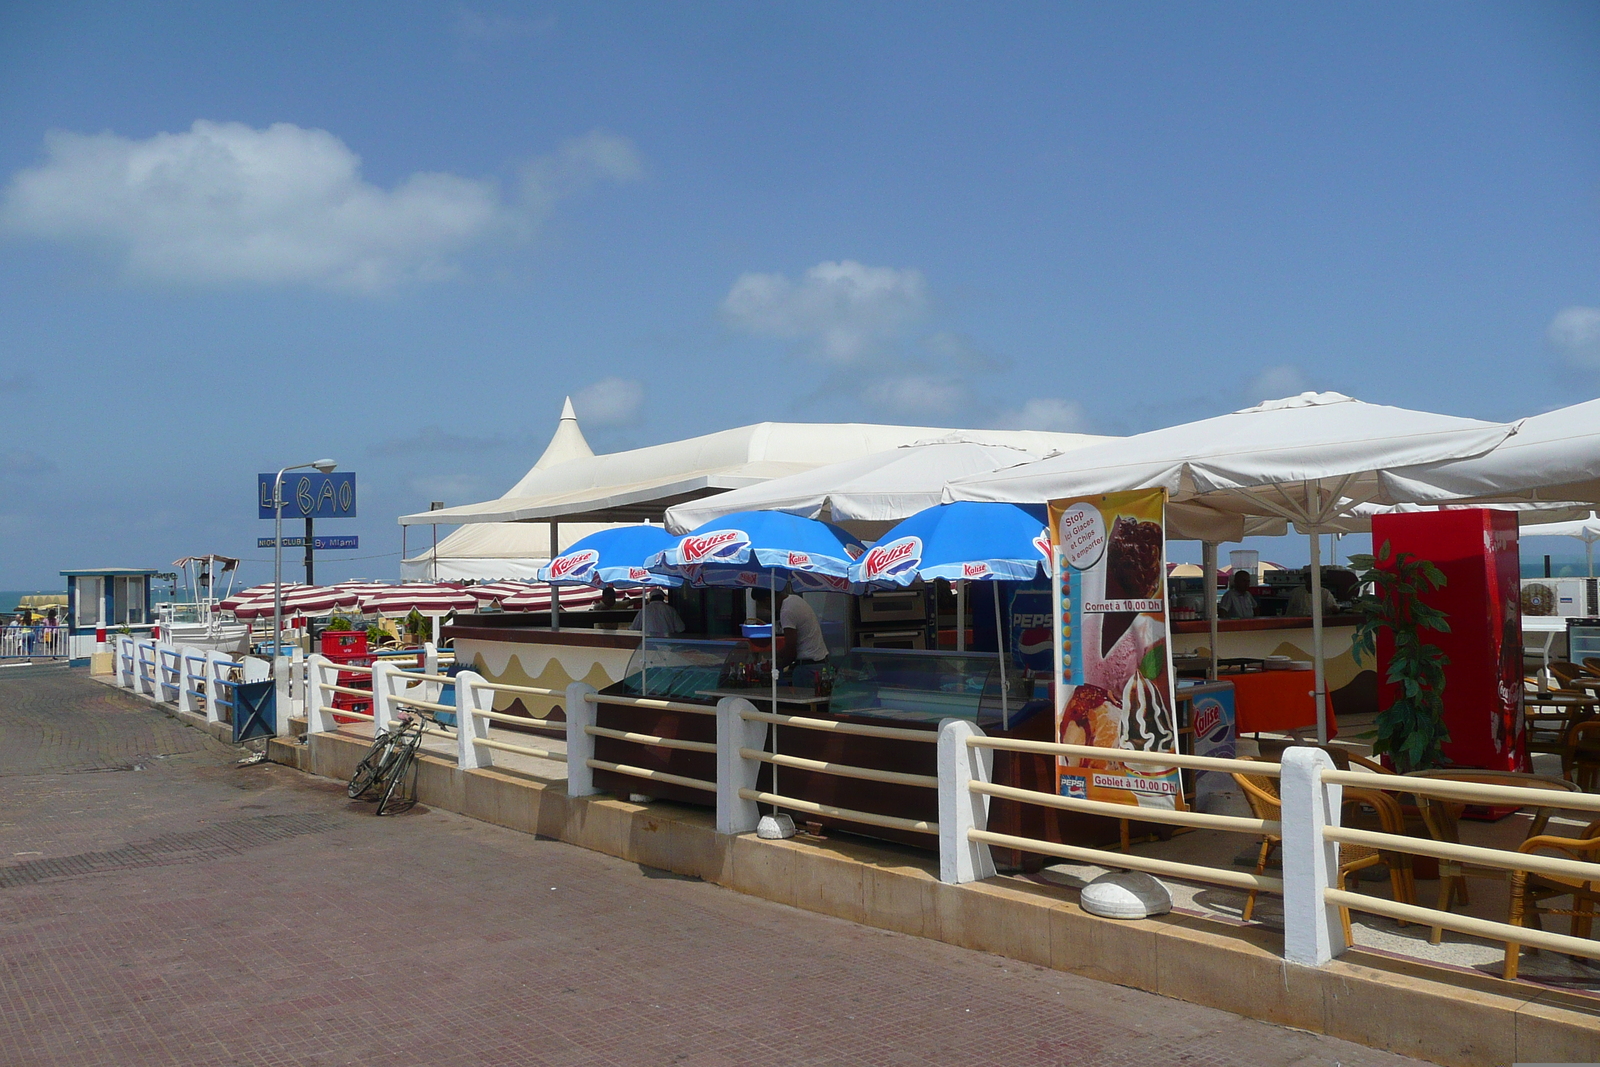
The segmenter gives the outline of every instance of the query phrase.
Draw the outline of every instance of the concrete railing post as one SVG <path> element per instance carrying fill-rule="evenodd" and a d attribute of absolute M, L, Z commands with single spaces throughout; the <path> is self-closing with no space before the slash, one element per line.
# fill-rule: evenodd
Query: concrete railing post
<path fill-rule="evenodd" d="M 424 642 L 421 667 L 423 674 L 434 675 L 438 673 L 438 652 L 436 644 L 432 641 Z"/>
<path fill-rule="evenodd" d="M 195 698 L 191 693 L 190 666 L 192 657 L 198 658 L 198 650 L 190 646 L 181 646 L 178 651 L 178 689 L 176 695 L 176 705 L 179 712 L 194 714 L 196 711 Z"/>
<path fill-rule="evenodd" d="M 587 683 L 573 682 L 566 690 L 566 716 L 568 777 L 567 790 L 569 796 L 588 796 L 599 792 L 594 785 L 592 769 L 587 762 L 594 757 L 594 737 L 584 728 L 596 724 L 597 705 L 588 698 L 598 691 Z"/>
<path fill-rule="evenodd" d="M 289 696 L 290 706 L 289 717 L 300 717 L 304 715 L 306 702 L 305 683 L 307 658 L 304 650 L 297 644 L 292 648 L 289 660 Z"/>
<path fill-rule="evenodd" d="M 133 673 L 130 669 L 130 662 L 133 657 L 133 639 L 119 632 L 114 647 L 117 652 L 117 662 L 111 665 L 117 670 L 117 685 L 124 689 L 133 689 Z"/>
<path fill-rule="evenodd" d="M 493 753 L 491 749 L 481 747 L 474 742 L 488 739 L 490 720 L 482 714 L 493 710 L 494 691 L 488 688 L 486 680 L 477 672 L 468 670 L 455 675 L 457 719 L 458 765 L 463 770 L 487 768 L 493 765 Z"/>
<path fill-rule="evenodd" d="M 372 699 L 371 710 L 373 717 L 373 737 L 389 730 L 394 717 L 391 701 L 398 668 L 392 663 L 382 660 L 373 662 L 372 671 Z"/>
<path fill-rule="evenodd" d="M 204 676 L 204 688 L 206 704 L 205 715 L 208 723 L 218 723 L 222 721 L 220 701 L 230 699 L 227 695 L 227 687 L 221 683 L 227 669 L 224 664 L 229 662 L 223 654 L 215 650 L 209 650 L 205 653 Z"/>
<path fill-rule="evenodd" d="M 180 650 L 174 646 L 161 642 L 156 643 L 156 681 L 154 698 L 159 702 L 164 704 L 169 702 L 169 695 L 168 674 L 172 668 L 167 664 L 176 657 L 182 656 Z"/>
<path fill-rule="evenodd" d="M 968 747 L 966 738 L 985 735 L 976 725 L 965 720 L 947 719 L 941 722 L 937 745 L 940 878 L 943 883 L 958 884 L 994 877 L 996 873 L 989 846 L 969 840 L 968 830 L 986 828 L 989 797 L 973 793 L 968 788 L 971 781 L 990 782 L 992 775 L 992 749 Z"/>
<path fill-rule="evenodd" d="M 136 664 L 136 682 L 135 691 L 157 700 L 155 680 L 157 676 L 156 664 L 157 656 L 157 647 L 155 641 L 140 641 L 137 647 Z M 148 664 L 149 668 L 148 674 L 145 669 Z"/>
<path fill-rule="evenodd" d="M 749 700 L 737 697 L 724 697 L 717 703 L 717 766 L 716 829 L 719 834 L 740 834 L 755 830 L 760 817 L 758 802 L 740 797 L 740 789 L 756 790 L 761 763 L 741 756 L 741 748 L 761 750 L 765 747 L 768 723 L 743 719 L 741 712 L 757 710 Z"/>
<path fill-rule="evenodd" d="M 321 654 L 312 654 L 307 661 L 306 713 L 308 735 L 337 730 L 338 724 L 332 713 L 334 694 L 325 690 L 322 686 L 337 684 L 338 672 L 337 665 Z"/>
<path fill-rule="evenodd" d="M 1322 773 L 1335 767 L 1325 751 L 1310 746 L 1296 746 L 1283 750 L 1280 781 L 1283 897 L 1285 939 L 1284 956 L 1289 962 L 1309 966 L 1320 966 L 1345 951 L 1338 909 L 1326 901 L 1324 890 L 1335 885 L 1339 863 L 1337 843 L 1325 840 L 1323 828 L 1339 823 L 1342 787 L 1322 783 Z"/>

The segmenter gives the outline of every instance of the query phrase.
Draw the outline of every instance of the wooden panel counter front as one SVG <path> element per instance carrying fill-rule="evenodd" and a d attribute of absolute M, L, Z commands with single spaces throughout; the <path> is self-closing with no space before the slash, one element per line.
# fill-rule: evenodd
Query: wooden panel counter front
<path fill-rule="evenodd" d="M 938 823 L 937 790 L 919 786 L 875 782 L 789 767 L 762 766 L 758 788 L 822 805 Z M 776 725 L 776 751 L 788 756 L 880 770 L 936 776 L 936 744 Z M 1120 840 L 1119 820 L 1056 810 L 995 798 L 991 800 L 989 827 L 995 832 L 1095 847 Z M 715 742 L 716 722 L 714 716 L 601 704 L 597 710 L 597 724 L 612 729 L 704 742 Z M 716 762 L 714 754 L 670 749 L 598 736 L 596 759 L 715 782 Z M 994 780 L 999 784 L 1050 793 L 1055 792 L 1055 767 L 1050 756 L 994 752 Z M 595 786 L 618 795 L 641 794 L 682 803 L 712 807 L 715 798 L 705 791 L 596 769 Z M 832 828 L 927 849 L 937 849 L 936 836 L 793 811 L 796 823 L 815 822 Z M 1054 738 L 1054 712 L 1041 700 L 1016 713 L 1010 730 L 986 729 L 991 736 L 1048 741 Z M 779 701 L 779 713 L 834 721 L 938 732 L 936 725 L 830 713 L 813 705 Z M 1043 857 L 1023 857 L 1009 850 L 996 850 L 997 863 L 1039 869 Z M 772 708 L 759 689 L 739 693 L 763 712 Z M 1152 824 L 1138 824 L 1135 834 L 1157 830 Z"/>

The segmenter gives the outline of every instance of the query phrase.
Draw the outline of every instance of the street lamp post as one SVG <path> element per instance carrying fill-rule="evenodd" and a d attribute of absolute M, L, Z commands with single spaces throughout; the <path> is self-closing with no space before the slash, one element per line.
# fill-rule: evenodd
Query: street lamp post
<path fill-rule="evenodd" d="M 337 466 L 333 459 L 321 459 L 316 461 L 287 466 L 279 471 L 274 480 L 273 500 L 275 517 L 274 558 L 274 624 L 272 634 L 272 676 L 275 682 L 280 678 L 282 601 L 281 578 L 282 546 L 282 511 L 283 501 L 281 491 L 283 475 L 289 470 L 312 467 L 325 474 L 332 472 Z"/>

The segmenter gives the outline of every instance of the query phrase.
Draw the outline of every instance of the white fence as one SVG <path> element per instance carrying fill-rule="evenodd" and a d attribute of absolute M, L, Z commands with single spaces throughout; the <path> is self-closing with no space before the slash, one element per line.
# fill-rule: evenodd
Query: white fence
<path fill-rule="evenodd" d="M 941 880 L 953 884 L 993 876 L 992 846 L 1283 897 L 1285 959 L 1308 966 L 1324 964 L 1348 948 L 1340 910 L 1349 909 L 1509 943 L 1507 974 L 1515 974 L 1516 945 L 1600 959 L 1600 942 L 1347 891 L 1339 874 L 1341 844 L 1547 878 L 1600 884 L 1600 863 L 1527 852 L 1487 848 L 1340 825 L 1347 787 L 1366 795 L 1381 792 L 1424 803 L 1431 798 L 1499 807 L 1534 806 L 1600 814 L 1600 795 L 1503 785 L 1336 770 L 1327 753 L 1312 747 L 1290 747 L 1279 763 L 1125 751 L 985 736 L 973 723 L 948 718 L 936 733 L 763 712 L 746 698 L 726 697 L 713 706 L 658 699 L 605 695 L 580 682 L 561 690 L 495 683 L 468 669 L 451 676 L 439 673 L 440 656 L 428 648 L 421 668 L 406 669 L 387 659 L 362 668 L 312 655 L 305 663 L 306 730 L 313 735 L 339 729 L 342 720 L 371 723 L 374 731 L 396 729 L 410 708 L 455 716 L 455 727 L 427 723 L 426 732 L 454 742 L 456 766 L 468 770 L 492 767 L 499 752 L 565 764 L 568 795 L 595 794 L 594 771 L 606 771 L 649 783 L 664 783 L 703 793 L 715 807 L 717 832 L 734 835 L 755 829 L 761 806 L 927 835 L 938 843 Z M 1277 820 L 1117 805 L 998 784 L 991 779 L 995 751 L 1059 758 L 1097 759 L 1276 778 L 1281 815 Z M 987 826 L 992 799 L 1093 815 L 1281 839 L 1281 878 L 993 832 Z M 220 655 L 121 636 L 115 650 L 116 684 L 217 720 L 247 668 Z M 786 769 L 933 790 L 937 798 L 937 822 L 820 804 L 781 792 L 778 776 Z M 778 753 L 777 727 L 936 746 L 936 775 L 911 774 Z M 489 735 L 491 725 L 529 727 L 530 719 L 492 710 L 496 693 L 563 699 L 567 716 L 565 752 Z M 603 704 L 716 718 L 715 743 L 602 727 L 596 714 Z M 715 778 L 697 778 L 595 757 L 595 741 L 601 737 L 653 748 L 715 755 Z M 371 713 L 334 706 L 339 694 L 370 701 Z M 348 685 L 349 675 L 370 676 L 371 689 Z M 757 787 L 762 767 L 771 767 L 771 788 Z"/>

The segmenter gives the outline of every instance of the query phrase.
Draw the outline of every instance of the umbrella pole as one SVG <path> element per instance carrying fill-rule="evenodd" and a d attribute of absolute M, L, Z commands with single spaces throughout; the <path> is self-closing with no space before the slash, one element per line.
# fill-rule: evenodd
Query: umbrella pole
<path fill-rule="evenodd" d="M 1321 557 L 1320 534 L 1313 532 L 1310 536 L 1310 554 L 1314 668 L 1314 695 L 1316 712 L 1317 739 L 1319 744 L 1325 744 L 1329 741 L 1327 714 L 1327 697 L 1325 686 L 1324 644 L 1321 569 Z"/>
<path fill-rule="evenodd" d="M 999 656 L 1002 714 L 1002 730 L 1009 730 L 1008 688 L 1007 675 L 1008 659 L 1006 643 L 1002 635 L 1000 596 L 1000 585 L 998 581 L 990 582 L 994 592 L 994 606 L 996 629 L 997 649 Z"/>
<path fill-rule="evenodd" d="M 956 652 L 966 652 L 965 633 L 965 619 L 966 615 L 965 604 L 966 580 L 957 580 L 956 585 Z"/>
<path fill-rule="evenodd" d="M 772 715 L 778 716 L 778 679 L 779 675 L 778 652 L 780 632 L 776 577 L 776 568 L 769 569 L 771 597 L 770 602 L 771 685 Z M 772 731 L 772 755 L 778 755 L 778 726 L 774 723 Z M 772 766 L 772 792 L 778 795 L 778 767 L 775 762 Z M 774 805 L 774 815 L 778 811 Z"/>
<path fill-rule="evenodd" d="M 1208 668 L 1208 680 L 1215 682 L 1218 677 L 1218 642 L 1219 638 L 1217 580 L 1217 554 L 1218 546 L 1216 542 L 1204 541 L 1203 546 L 1203 564 L 1204 603 L 1208 625 L 1210 646 L 1210 664 Z"/>
<path fill-rule="evenodd" d="M 1592 579 L 1595 575 L 1594 571 L 1593 550 L 1593 541 L 1586 541 L 1586 553 L 1587 575 Z"/>

